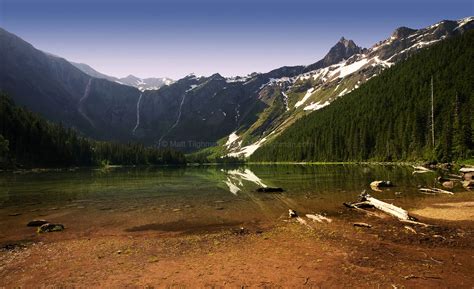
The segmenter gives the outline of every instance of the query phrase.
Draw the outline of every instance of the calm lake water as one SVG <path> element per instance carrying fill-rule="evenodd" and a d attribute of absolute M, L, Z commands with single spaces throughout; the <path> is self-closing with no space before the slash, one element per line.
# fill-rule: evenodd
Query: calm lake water
<path fill-rule="evenodd" d="M 340 214 L 344 209 L 341 203 L 355 200 L 364 189 L 370 191 L 369 183 L 375 180 L 391 180 L 396 186 L 381 192 L 373 192 L 374 196 L 403 206 L 408 209 L 416 204 L 417 200 L 428 197 L 418 192 L 418 186 L 434 186 L 437 174 L 432 173 L 412 175 L 413 169 L 407 166 L 369 165 L 247 165 L 239 167 L 206 166 L 179 168 L 117 168 L 106 170 L 79 169 L 75 171 L 54 171 L 22 174 L 0 173 L 0 223 L 2 227 L 0 242 L 35 237 L 34 228 L 26 228 L 26 223 L 33 219 L 44 219 L 65 224 L 67 228 L 66 235 L 71 237 L 95 234 L 137 234 L 141 232 L 178 233 L 193 231 L 209 231 L 238 226 L 259 227 L 271 225 L 286 217 L 289 207 L 301 213 L 323 213 L 329 216 Z M 284 194 L 257 193 L 256 189 L 262 186 L 281 187 L 285 189 Z"/>

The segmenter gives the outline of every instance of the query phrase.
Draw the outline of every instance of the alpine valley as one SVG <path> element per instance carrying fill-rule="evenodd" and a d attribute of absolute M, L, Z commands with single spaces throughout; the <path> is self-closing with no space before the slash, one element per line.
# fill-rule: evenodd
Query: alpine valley
<path fill-rule="evenodd" d="M 168 78 L 140 78 L 130 75 L 124 79 L 102 74 L 86 64 L 75 63 L 39 50 L 24 40 L 0 28 L 0 89 L 10 95 L 15 103 L 41 115 L 47 119 L 75 129 L 82 135 L 99 140 L 112 140 L 120 142 L 139 142 L 146 145 L 171 146 L 188 153 L 192 152 L 196 159 L 217 158 L 223 156 L 248 158 L 261 147 L 271 143 L 296 123 L 307 120 L 305 116 L 318 114 L 323 107 L 332 106 L 334 101 L 360 89 L 368 80 L 379 78 L 382 71 L 391 69 L 429 47 L 461 36 L 474 27 L 474 16 L 455 21 L 445 20 L 422 29 L 398 28 L 387 38 L 368 48 L 359 47 L 354 41 L 341 38 L 320 61 L 303 66 L 285 66 L 266 72 L 226 78 L 217 73 L 207 77 L 192 74 L 175 81 Z M 311 160 L 328 159 L 314 155 L 314 159 L 295 157 L 294 160 Z M 261 152 L 257 160 L 274 159 Z M 367 111 L 362 113 L 384 113 L 380 111 Z M 351 105 L 358 105 L 356 100 Z"/>

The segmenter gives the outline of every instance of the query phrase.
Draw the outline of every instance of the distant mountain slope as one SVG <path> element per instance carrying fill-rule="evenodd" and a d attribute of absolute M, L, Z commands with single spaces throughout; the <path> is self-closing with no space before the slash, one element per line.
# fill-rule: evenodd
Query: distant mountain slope
<path fill-rule="evenodd" d="M 111 76 L 106 75 L 96 70 L 87 64 L 81 63 L 69 62 L 72 64 L 83 72 L 93 77 L 98 78 L 106 79 L 113 82 L 117 82 L 117 83 L 131 86 L 135 87 L 142 91 L 147 90 L 155 90 L 159 89 L 162 85 L 169 85 L 174 82 L 172 79 L 166 77 L 160 78 L 154 78 L 154 77 L 142 79 L 132 75 L 128 75 L 127 77 L 119 78 Z"/>
<path fill-rule="evenodd" d="M 329 106 L 302 118 L 280 135 L 257 150 L 250 159 L 254 161 L 349 161 L 378 160 L 385 161 L 417 159 L 433 159 L 444 161 L 459 159 L 472 158 L 474 153 L 474 117 L 472 113 L 474 109 L 474 31 L 469 31 L 462 35 L 440 43 L 419 53 L 383 72 L 378 76 Z M 435 134 L 435 151 L 431 141 L 430 118 L 431 112 L 430 79 L 433 75 L 434 81 Z M 401 34 L 410 35 L 414 32 L 405 30 Z M 383 44 L 378 49 L 383 49 Z"/>
<path fill-rule="evenodd" d="M 50 55 L 36 49 L 30 44 L 16 36 L 0 28 L 0 62 L 3 66 L 0 70 L 0 89 L 10 94 L 16 103 L 27 107 L 33 111 L 41 114 L 50 120 L 63 123 L 68 126 L 76 128 L 85 134 L 100 139 L 112 139 L 126 141 L 130 139 L 130 132 L 136 123 L 136 104 L 141 92 L 134 88 L 87 75 L 62 58 Z"/>
<path fill-rule="evenodd" d="M 90 76 L 97 78 L 107 79 L 107 80 L 115 82 L 119 80 L 118 78 L 104 74 L 96 70 L 87 64 L 83 63 L 78 63 L 69 61 L 70 63 L 83 72 L 89 75 Z"/>

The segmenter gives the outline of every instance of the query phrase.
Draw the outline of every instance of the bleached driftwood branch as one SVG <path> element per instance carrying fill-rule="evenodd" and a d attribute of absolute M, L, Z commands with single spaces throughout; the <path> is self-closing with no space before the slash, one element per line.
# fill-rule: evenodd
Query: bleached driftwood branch
<path fill-rule="evenodd" d="M 432 193 L 442 193 L 452 195 L 454 195 L 455 194 L 449 191 L 437 188 L 420 188 L 419 190 L 423 192 Z"/>

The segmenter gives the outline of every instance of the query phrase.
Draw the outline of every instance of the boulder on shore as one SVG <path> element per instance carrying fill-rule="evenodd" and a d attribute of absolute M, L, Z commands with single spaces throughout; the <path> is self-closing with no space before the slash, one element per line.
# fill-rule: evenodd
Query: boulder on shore
<path fill-rule="evenodd" d="M 47 223 L 42 225 L 37 229 L 38 234 L 39 233 L 43 233 L 52 232 L 62 231 L 64 230 L 64 226 L 63 224 L 59 224 Z"/>

